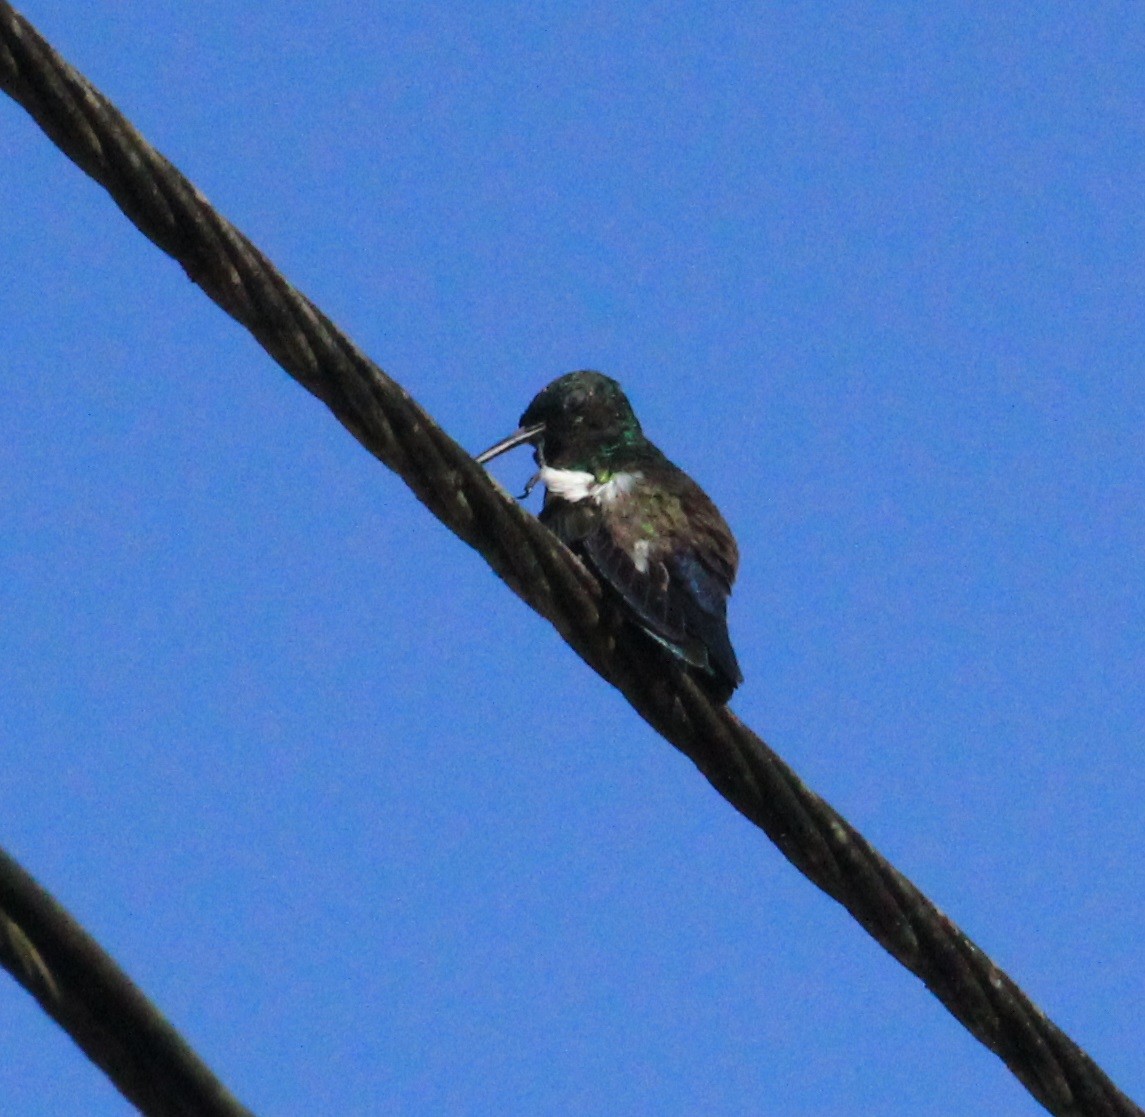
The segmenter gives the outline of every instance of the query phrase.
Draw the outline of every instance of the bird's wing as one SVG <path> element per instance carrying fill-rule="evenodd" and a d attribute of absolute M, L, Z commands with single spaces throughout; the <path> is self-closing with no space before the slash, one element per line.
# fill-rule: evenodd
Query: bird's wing
<path fill-rule="evenodd" d="M 681 553 L 668 563 L 672 585 L 679 588 L 687 633 L 700 640 L 707 651 L 707 666 L 716 674 L 723 676 L 733 688 L 742 682 L 742 675 L 728 634 L 726 617 L 727 589 L 728 583 L 722 575 L 713 572 L 705 554 L 688 551 Z"/>
<path fill-rule="evenodd" d="M 597 571 L 623 598 L 646 629 L 692 665 L 705 669 L 710 665 L 704 643 L 691 615 L 695 610 L 688 583 L 675 572 L 676 563 L 651 547 L 642 571 L 628 552 L 611 533 L 599 525 L 582 539 L 581 546 L 586 556 Z"/>
<path fill-rule="evenodd" d="M 738 561 L 735 541 L 709 499 L 697 488 L 690 496 L 688 519 L 669 515 L 657 533 L 648 531 L 637 504 L 621 501 L 604 511 L 586 501 L 572 503 L 558 499 L 547 501 L 540 518 L 564 542 L 582 554 L 605 581 L 622 597 L 647 632 L 691 665 L 726 679 L 729 693 L 743 679 L 727 633 L 726 602 Z"/>

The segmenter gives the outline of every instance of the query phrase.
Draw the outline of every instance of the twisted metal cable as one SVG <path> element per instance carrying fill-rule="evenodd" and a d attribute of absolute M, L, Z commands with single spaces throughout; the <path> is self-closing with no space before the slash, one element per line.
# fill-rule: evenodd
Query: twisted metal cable
<path fill-rule="evenodd" d="M 999 1056 L 1044 1108 L 1063 1117 L 1143 1117 L 1143 1112 L 959 929 L 831 807 L 807 788 L 777 755 L 726 707 L 714 706 L 690 678 L 633 632 L 624 615 L 575 556 L 499 487 L 397 384 L 365 357 L 311 302 L 290 286 L 253 244 L 214 211 L 192 184 L 144 140 L 104 96 L 59 57 L 26 21 L 0 0 L 0 87 L 21 104 L 67 156 L 103 186 L 140 231 L 174 258 L 210 298 L 244 326 L 288 373 L 323 402 L 360 443 L 402 478 L 428 510 L 481 555 L 516 594 L 551 623 L 588 665 L 619 689 L 647 722 L 688 757 L 733 806 L 762 829 L 800 871 L 843 906 L 890 954 L 917 975 L 971 1033 Z"/>
<path fill-rule="evenodd" d="M 106 1074 L 129 1101 L 151 1117 L 253 1117 L 197 1057 L 184 1040 L 75 920 L 4 852 L 0 850 L 0 961 Z"/>

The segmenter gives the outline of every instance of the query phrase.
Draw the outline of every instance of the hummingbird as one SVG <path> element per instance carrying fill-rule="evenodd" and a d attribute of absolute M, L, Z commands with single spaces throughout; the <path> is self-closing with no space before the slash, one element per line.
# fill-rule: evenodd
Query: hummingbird
<path fill-rule="evenodd" d="M 647 439 L 619 383 L 597 371 L 583 370 L 560 376 L 536 395 L 520 418 L 518 430 L 475 457 L 481 465 L 517 446 L 531 444 L 538 470 L 525 488 L 524 497 L 540 482 L 546 490 L 540 518 L 627 606 L 641 630 L 694 670 L 694 675 L 716 701 L 726 702 L 743 678 L 727 632 L 726 605 L 738 567 L 738 546 L 722 516 L 702 488 Z"/>

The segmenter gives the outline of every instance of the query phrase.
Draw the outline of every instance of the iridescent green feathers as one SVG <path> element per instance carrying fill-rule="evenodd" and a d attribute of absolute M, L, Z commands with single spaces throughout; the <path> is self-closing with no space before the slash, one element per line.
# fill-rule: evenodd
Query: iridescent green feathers
<path fill-rule="evenodd" d="M 581 554 L 628 606 L 644 631 L 697 671 L 697 677 L 719 701 L 725 701 L 743 678 L 727 633 L 726 604 L 739 565 L 736 543 L 721 515 L 704 491 L 645 438 L 630 404 L 617 382 L 594 371 L 579 371 L 558 378 L 539 393 L 522 415 L 519 430 L 478 457 L 483 462 L 524 441 L 532 444 L 546 494 L 540 518 L 568 547 Z"/>

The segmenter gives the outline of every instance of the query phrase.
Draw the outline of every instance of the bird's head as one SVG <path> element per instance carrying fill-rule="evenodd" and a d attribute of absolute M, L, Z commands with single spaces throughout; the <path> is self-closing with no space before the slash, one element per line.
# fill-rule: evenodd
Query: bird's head
<path fill-rule="evenodd" d="M 608 456 L 639 444 L 644 439 L 640 425 L 627 398 L 616 381 L 598 372 L 583 370 L 566 374 L 547 385 L 531 402 L 521 416 L 518 430 L 479 455 L 476 460 L 482 464 L 523 443 L 533 444 L 538 463 L 558 468 L 582 468 L 595 459 Z"/>

